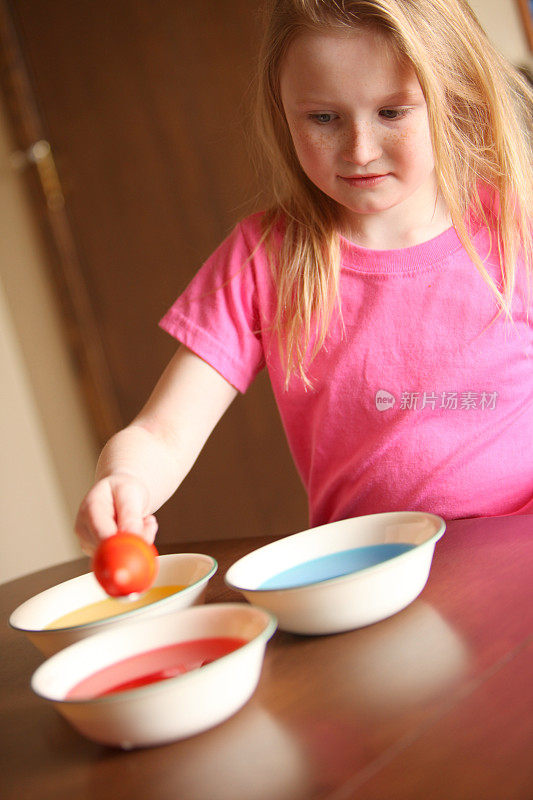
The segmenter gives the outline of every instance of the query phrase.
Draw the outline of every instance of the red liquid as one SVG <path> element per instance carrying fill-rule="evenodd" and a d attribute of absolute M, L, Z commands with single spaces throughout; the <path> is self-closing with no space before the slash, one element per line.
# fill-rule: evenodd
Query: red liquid
<path fill-rule="evenodd" d="M 241 647 L 247 640 L 231 637 L 218 637 L 182 642 L 141 653 L 115 663 L 92 674 L 75 685 L 66 696 L 66 700 L 91 699 L 136 688 L 177 676 L 198 668 L 215 660 Z"/>

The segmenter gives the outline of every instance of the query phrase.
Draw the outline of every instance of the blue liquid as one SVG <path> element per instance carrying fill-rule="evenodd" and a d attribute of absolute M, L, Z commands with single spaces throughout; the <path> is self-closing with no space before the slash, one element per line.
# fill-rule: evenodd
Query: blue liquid
<path fill-rule="evenodd" d="M 259 585 L 258 589 L 285 589 L 298 587 L 325 580 L 346 575 L 386 561 L 414 548 L 414 544 L 398 543 L 387 543 L 356 548 L 326 555 L 297 565 L 274 575 Z"/>

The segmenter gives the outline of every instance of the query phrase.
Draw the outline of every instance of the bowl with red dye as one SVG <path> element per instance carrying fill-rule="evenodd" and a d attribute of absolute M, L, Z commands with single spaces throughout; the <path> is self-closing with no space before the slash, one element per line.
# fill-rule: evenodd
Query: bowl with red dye
<path fill-rule="evenodd" d="M 445 531 L 445 520 L 433 514 L 420 512 L 390 512 L 352 518 L 331 523 L 288 536 L 255 550 L 234 563 L 226 573 L 225 580 L 230 587 L 242 593 L 248 601 L 271 611 L 277 617 L 279 628 L 294 633 L 311 635 L 330 634 L 358 628 L 383 620 L 406 607 L 420 594 L 428 579 L 435 546 Z"/>
<path fill-rule="evenodd" d="M 98 632 L 143 618 L 171 612 L 203 602 L 208 582 L 217 570 L 217 561 L 209 555 L 193 553 L 176 553 L 157 557 L 157 577 L 148 591 L 137 597 L 126 599 L 109 598 L 91 572 L 56 585 L 30 598 L 14 610 L 9 619 L 11 627 L 24 633 L 37 648 L 46 656 Z"/>
<path fill-rule="evenodd" d="M 95 635 L 70 646 L 49 658 L 33 674 L 31 684 L 33 691 L 51 704 L 80 733 L 89 739 L 102 744 L 127 749 L 159 745 L 198 734 L 226 720 L 242 707 L 254 692 L 260 676 L 266 645 L 276 629 L 276 620 L 269 612 L 244 603 L 222 603 L 192 607 L 179 612 L 142 620 Z"/>

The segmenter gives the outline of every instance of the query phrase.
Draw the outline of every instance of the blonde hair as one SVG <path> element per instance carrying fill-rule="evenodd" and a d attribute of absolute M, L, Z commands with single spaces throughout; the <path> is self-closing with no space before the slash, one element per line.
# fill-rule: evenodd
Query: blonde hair
<path fill-rule="evenodd" d="M 283 244 L 277 254 L 269 247 L 277 288 L 278 304 L 274 324 L 288 379 L 296 370 L 307 384 L 306 369 L 323 344 L 338 298 L 340 264 L 339 207 L 308 179 L 297 160 L 280 98 L 280 72 L 285 53 L 298 34 L 307 31 L 356 30 L 365 27 L 382 32 L 399 54 L 413 65 L 425 97 L 434 153 L 437 182 L 463 246 L 495 296 L 499 309 L 510 316 L 518 253 L 524 254 L 528 275 L 533 274 L 532 220 L 533 216 L 532 131 L 533 92 L 524 77 L 501 56 L 489 42 L 466 0 L 273 0 L 267 6 L 265 32 L 258 65 L 256 117 L 258 135 L 273 177 L 273 202 L 264 217 L 264 240 L 271 243 L 274 229 L 283 224 Z M 501 282 L 495 284 L 473 244 L 467 220 L 471 213 L 495 235 L 502 268 Z M 495 213 L 483 200 L 482 186 L 487 187 L 496 207 Z"/>

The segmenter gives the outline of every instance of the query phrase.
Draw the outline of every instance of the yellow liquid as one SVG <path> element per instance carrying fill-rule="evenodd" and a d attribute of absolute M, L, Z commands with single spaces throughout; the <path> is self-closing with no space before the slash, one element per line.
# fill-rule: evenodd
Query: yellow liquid
<path fill-rule="evenodd" d="M 76 609 L 58 618 L 46 625 L 44 629 L 53 629 L 76 626 L 108 618 L 135 609 L 142 607 L 176 593 L 187 587 L 180 585 L 171 585 L 169 586 L 154 586 L 136 600 L 129 601 L 107 598 Z"/>

